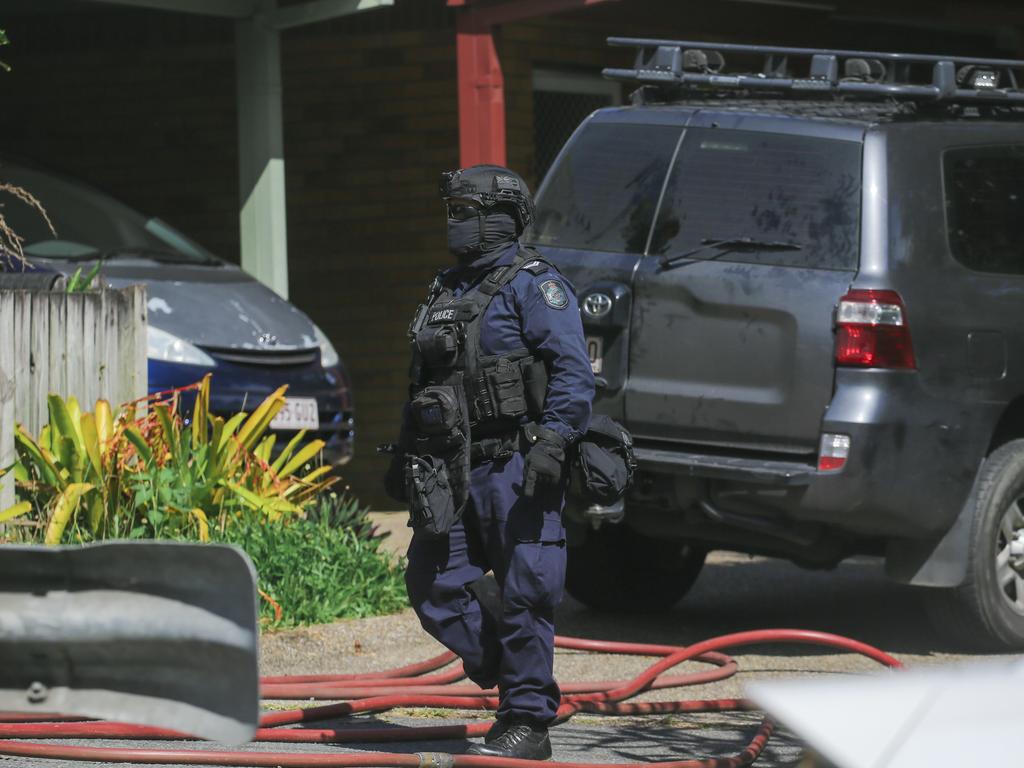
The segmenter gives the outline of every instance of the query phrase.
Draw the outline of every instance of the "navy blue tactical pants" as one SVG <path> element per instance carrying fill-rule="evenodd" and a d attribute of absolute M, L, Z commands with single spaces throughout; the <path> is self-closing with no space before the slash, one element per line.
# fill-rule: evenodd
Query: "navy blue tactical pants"
<path fill-rule="evenodd" d="M 565 534 L 561 519 L 565 487 L 539 489 L 533 499 L 522 498 L 523 456 L 518 453 L 506 460 L 481 464 L 472 470 L 470 499 L 462 519 L 445 538 L 429 539 L 415 534 L 409 549 L 406 581 L 410 600 L 425 630 L 462 658 L 468 676 L 484 689 L 497 685 L 501 699 L 497 717 L 547 724 L 555 715 L 561 696 L 553 674 L 554 610 L 562 598 L 566 563 Z M 468 586 L 491 569 L 502 591 L 502 615 L 496 618 L 483 608 Z"/>

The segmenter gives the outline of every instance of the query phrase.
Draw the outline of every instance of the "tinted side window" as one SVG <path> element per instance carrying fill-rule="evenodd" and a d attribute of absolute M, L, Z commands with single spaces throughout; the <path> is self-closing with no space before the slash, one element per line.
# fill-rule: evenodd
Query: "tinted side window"
<path fill-rule="evenodd" d="M 1024 274 L 1024 145 L 1018 146 L 984 147 L 949 150 L 945 153 L 944 166 L 948 236 L 951 251 L 954 257 L 970 269 L 1007 274 Z"/>
<path fill-rule="evenodd" d="M 721 260 L 839 270 L 855 270 L 859 262 L 859 233 L 861 198 L 861 145 L 855 142 L 723 129 L 692 129 L 687 132 L 670 179 L 651 245 L 651 253 L 677 255 L 699 248 L 704 241 L 746 238 L 762 241 L 794 243 L 801 249 L 729 252 L 716 257 Z M 706 258 L 717 254 L 713 249 L 695 256 Z"/>
<path fill-rule="evenodd" d="M 579 249 L 641 253 L 645 248 L 660 191 L 681 131 L 678 127 L 651 125 L 591 124 L 584 129 L 552 171 L 542 195 L 538 196 L 536 222 L 526 239 L 536 244 Z"/>

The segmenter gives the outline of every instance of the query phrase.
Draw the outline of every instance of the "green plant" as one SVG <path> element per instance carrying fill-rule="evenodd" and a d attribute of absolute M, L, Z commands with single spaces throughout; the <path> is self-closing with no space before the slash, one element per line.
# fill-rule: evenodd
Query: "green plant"
<path fill-rule="evenodd" d="M 333 483 L 328 465 L 306 471 L 324 445 L 317 439 L 300 448 L 303 433 L 298 433 L 275 459 L 271 459 L 276 437 L 265 432 L 284 403 L 285 386 L 272 393 L 251 414 L 239 413 L 226 420 L 209 413 L 210 375 L 188 389 L 196 391 L 191 421 L 186 425 L 178 411 L 179 391 L 152 400 L 147 415 L 136 418 L 134 403 L 114 414 L 107 401 L 98 401 L 94 413 L 82 413 L 75 398 L 48 397 L 49 421 L 36 440 L 20 425 L 16 433 L 18 460 L 13 469 L 20 502 L 0 515 L 15 522 L 24 539 L 41 539 L 48 544 L 109 538 L 180 537 L 209 540 L 211 526 L 222 531 L 239 519 L 250 515 L 260 521 L 276 522 L 285 517 L 302 514 L 303 507 Z"/>
<path fill-rule="evenodd" d="M 0 29 L 0 46 L 5 46 L 9 44 L 9 39 L 7 35 L 5 30 Z M 11 68 L 6 62 L 0 61 L 0 68 L 7 72 L 11 71 Z"/>
<path fill-rule="evenodd" d="M 346 493 L 339 494 L 332 492 L 321 494 L 306 510 L 306 519 L 315 524 L 323 521 L 328 527 L 349 530 L 359 539 L 364 540 L 386 537 L 390 533 L 379 534 L 377 528 L 369 518 L 370 508 L 360 505 L 359 501 Z"/>
<path fill-rule="evenodd" d="M 69 280 L 65 289 L 66 294 L 80 293 L 89 290 L 93 282 L 101 267 L 101 262 L 97 262 L 83 278 L 81 267 L 77 268 Z"/>
<path fill-rule="evenodd" d="M 265 624 L 282 628 L 305 624 L 324 623 L 340 618 L 354 618 L 399 611 L 408 606 L 401 565 L 379 550 L 379 538 L 361 539 L 351 530 L 331 526 L 325 516 L 315 521 L 295 517 L 275 526 L 262 525 L 249 517 L 213 536 L 215 540 L 237 545 L 244 549 L 254 561 L 259 575 L 259 586 L 264 598 L 261 602 L 261 616 Z"/>

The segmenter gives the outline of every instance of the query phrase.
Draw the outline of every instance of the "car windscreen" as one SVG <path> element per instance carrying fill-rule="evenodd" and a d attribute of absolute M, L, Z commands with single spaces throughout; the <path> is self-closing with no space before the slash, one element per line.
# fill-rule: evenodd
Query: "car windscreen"
<path fill-rule="evenodd" d="M 681 131 L 680 127 L 613 123 L 588 123 L 565 149 L 538 196 L 535 224 L 526 236 L 528 242 L 544 246 L 637 254 L 644 251 L 661 188 Z"/>
<path fill-rule="evenodd" d="M 856 270 L 859 260 L 862 146 L 859 142 L 737 130 L 688 129 L 670 175 L 648 252 L 670 257 L 696 251 L 714 242 L 743 240 L 777 247 L 705 250 L 696 258 L 825 269 Z"/>
<path fill-rule="evenodd" d="M 179 263 L 220 264 L 213 255 L 158 219 L 149 219 L 99 192 L 66 180 L 30 169 L 4 163 L 0 167 L 0 180 L 22 188 L 40 202 L 56 233 L 56 237 L 39 211 L 21 199 L 9 196 L 3 208 L 4 221 L 23 239 L 23 250 L 29 259 L 57 259 L 86 260 L 119 253 L 135 253 L 160 260 Z"/>

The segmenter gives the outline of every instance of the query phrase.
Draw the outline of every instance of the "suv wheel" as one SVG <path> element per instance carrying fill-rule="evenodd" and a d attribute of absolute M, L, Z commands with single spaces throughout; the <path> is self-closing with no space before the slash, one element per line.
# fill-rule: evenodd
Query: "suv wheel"
<path fill-rule="evenodd" d="M 668 610 L 686 594 L 696 581 L 708 552 L 683 541 L 644 536 L 623 524 L 603 526 L 596 530 L 589 530 L 583 545 L 569 548 L 565 589 L 576 599 L 595 611 L 656 612 Z"/>
<path fill-rule="evenodd" d="M 1015 440 L 1000 447 L 986 459 L 980 470 L 968 508 L 973 510 L 967 579 L 955 589 L 930 590 L 928 597 L 929 613 L 937 629 L 948 634 L 961 645 L 988 650 L 1024 649 L 1024 440 Z"/>

